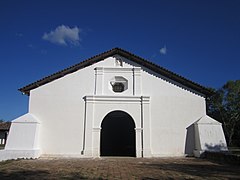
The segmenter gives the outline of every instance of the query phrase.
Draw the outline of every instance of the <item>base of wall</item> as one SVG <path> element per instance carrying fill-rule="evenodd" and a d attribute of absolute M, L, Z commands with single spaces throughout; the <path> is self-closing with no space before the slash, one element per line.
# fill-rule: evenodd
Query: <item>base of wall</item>
<path fill-rule="evenodd" d="M 22 158 L 27 159 L 46 158 L 50 159 L 53 158 L 92 158 L 101 158 L 103 157 L 99 156 L 94 157 L 89 154 L 90 155 L 74 154 L 40 154 L 40 150 L 39 149 L 37 150 L 0 150 L 0 161 L 16 159 L 20 159 Z M 144 158 L 153 158 L 170 157 L 185 157 L 185 155 L 181 154 L 146 154 Z M 141 157 L 135 157 L 138 158 L 143 158 Z M 118 157 L 117 155 L 116 157 Z"/>
<path fill-rule="evenodd" d="M 200 158 L 201 156 L 202 158 L 202 154 L 203 155 L 205 151 L 199 150 L 195 150 L 193 151 L 194 157 Z"/>
<path fill-rule="evenodd" d="M 0 150 L 0 161 L 11 160 L 24 158 L 25 159 L 35 159 L 40 157 L 40 150 L 38 149 L 34 149 L 36 150 Z"/>
<path fill-rule="evenodd" d="M 93 149 L 93 151 L 91 150 L 87 150 L 81 151 L 81 155 L 83 155 L 80 157 L 88 157 L 97 158 L 101 157 L 100 155 L 100 151 L 99 153 L 98 149 Z M 139 158 L 148 158 L 152 157 L 152 154 L 150 149 L 144 149 L 146 150 L 141 151 L 143 150 L 136 150 L 136 157 Z"/>
<path fill-rule="evenodd" d="M 145 150 L 141 151 L 141 155 L 142 153 L 144 158 L 148 158 L 152 157 L 152 154 L 150 149 L 143 149 Z M 141 157 L 143 156 L 138 156 Z"/>
<path fill-rule="evenodd" d="M 47 159 L 51 158 L 49 159 L 54 158 L 84 158 L 82 159 L 87 158 L 98 158 L 100 157 L 95 157 L 89 156 L 78 154 L 41 154 L 40 158 L 47 158 Z"/>
<path fill-rule="evenodd" d="M 172 158 L 185 157 L 187 156 L 180 154 L 182 155 L 155 155 L 144 157 L 131 157 L 125 156 L 127 157 L 121 156 L 95 156 L 97 157 L 83 155 L 79 154 L 41 154 L 40 158 L 52 159 L 63 158 L 80 158 L 84 159 L 89 158 L 87 159 L 103 158 Z"/>
<path fill-rule="evenodd" d="M 156 158 L 169 158 L 174 157 L 172 158 L 177 157 L 175 158 L 180 157 L 186 157 L 186 155 L 181 153 L 177 154 L 152 154 L 151 157 Z"/>

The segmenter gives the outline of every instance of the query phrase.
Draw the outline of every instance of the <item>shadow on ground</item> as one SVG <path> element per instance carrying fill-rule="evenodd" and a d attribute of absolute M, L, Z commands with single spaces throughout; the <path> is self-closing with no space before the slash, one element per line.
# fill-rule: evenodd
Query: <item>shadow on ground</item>
<path fill-rule="evenodd" d="M 35 178 L 44 179 L 49 173 L 47 171 L 35 170 L 37 171 L 29 170 L 17 170 L 15 171 L 0 171 L 0 178 L 1 180 L 6 179 L 31 179 Z"/>
<path fill-rule="evenodd" d="M 52 174 L 47 171 L 41 170 L 17 170 L 13 171 L 0 171 L 0 179 L 3 180 L 22 180 L 22 179 L 26 180 L 39 179 L 39 180 L 46 179 L 83 179 L 87 179 L 87 178 L 78 173 L 70 173 L 63 175 L 65 174 Z"/>
<path fill-rule="evenodd" d="M 167 177 L 172 178 L 176 178 L 186 176 L 184 177 L 193 178 L 201 178 L 206 177 L 207 179 L 216 178 L 236 179 L 240 179 L 240 177 L 239 166 L 232 166 L 224 164 L 225 165 L 215 163 L 215 164 L 207 164 L 202 165 L 198 164 L 181 164 L 175 163 L 163 164 L 154 163 L 150 164 L 146 164 L 142 166 L 145 166 L 140 168 L 150 169 L 152 170 L 154 169 L 160 171 L 164 171 L 166 175 L 168 173 Z M 141 179 L 153 179 L 155 178 L 149 177 L 144 177 Z"/>
<path fill-rule="evenodd" d="M 0 180 L 12 179 L 16 180 L 23 179 L 28 180 L 37 179 L 65 179 L 69 180 L 80 179 L 143 179 L 147 180 L 166 179 L 234 179 L 240 179 L 240 166 L 227 164 L 222 164 L 202 159 L 188 158 L 110 158 L 84 159 L 65 158 L 61 159 L 49 159 L 27 160 L 6 161 L 0 163 Z"/>

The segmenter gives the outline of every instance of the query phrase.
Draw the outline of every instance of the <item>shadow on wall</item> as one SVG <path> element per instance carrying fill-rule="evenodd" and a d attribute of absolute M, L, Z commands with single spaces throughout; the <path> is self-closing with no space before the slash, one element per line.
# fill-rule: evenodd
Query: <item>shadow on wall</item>
<path fill-rule="evenodd" d="M 185 154 L 188 156 L 193 156 L 193 152 L 195 148 L 195 137 L 194 124 L 193 124 L 188 127 L 187 128 L 186 140 L 185 145 Z"/>
<path fill-rule="evenodd" d="M 221 141 L 220 140 L 219 144 L 215 145 L 205 143 L 205 148 L 206 146 L 207 151 L 216 152 L 225 151 L 225 152 L 229 150 L 226 149 L 226 145 Z"/>
<path fill-rule="evenodd" d="M 201 151 L 220 152 L 227 152 L 228 150 L 228 149 L 225 143 L 221 140 L 211 139 L 211 137 L 207 137 L 210 138 L 210 142 L 214 142 L 212 143 L 204 143 L 205 140 L 209 141 L 203 134 L 203 137 L 201 138 L 203 142 L 198 142 L 199 143 L 199 147 L 197 149 L 196 145 L 195 130 L 194 124 L 193 124 L 186 128 L 187 129 L 185 145 L 185 155 L 188 156 L 194 156 L 194 153 L 192 153 L 196 150 Z M 198 140 L 200 141 L 200 139 Z"/>

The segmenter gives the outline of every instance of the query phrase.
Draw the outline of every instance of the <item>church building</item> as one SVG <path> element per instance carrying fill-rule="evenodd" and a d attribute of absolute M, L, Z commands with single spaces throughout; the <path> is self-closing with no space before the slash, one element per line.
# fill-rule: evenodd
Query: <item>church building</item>
<path fill-rule="evenodd" d="M 28 113 L 12 121 L 5 149 L 0 151 L 0 160 L 23 158 L 54 157 L 94 157 L 117 156 L 144 157 L 200 156 L 205 151 L 227 151 L 227 146 L 221 123 L 206 115 L 206 99 L 213 94 L 210 90 L 175 73 L 129 52 L 119 48 L 114 48 L 79 63 L 56 73 L 48 76 L 19 89 L 23 93 L 29 97 L 29 108 Z"/>

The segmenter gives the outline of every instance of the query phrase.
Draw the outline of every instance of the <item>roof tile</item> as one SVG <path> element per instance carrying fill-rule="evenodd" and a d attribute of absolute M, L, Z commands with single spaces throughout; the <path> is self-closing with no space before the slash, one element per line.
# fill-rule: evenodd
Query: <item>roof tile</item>
<path fill-rule="evenodd" d="M 26 86 L 19 89 L 19 91 L 23 92 L 25 94 L 29 95 L 31 90 L 48 83 L 62 77 L 66 75 L 74 72 L 85 67 L 86 67 L 103 60 L 108 57 L 117 54 L 127 58 L 128 59 L 136 63 L 146 67 L 151 70 L 162 75 L 179 83 L 194 90 L 207 96 L 212 96 L 213 92 L 207 88 L 185 78 L 160 66 L 144 59 L 129 52 L 119 48 L 114 48 L 110 50 L 94 56 L 83 61 L 51 75 L 43 78 Z"/>

